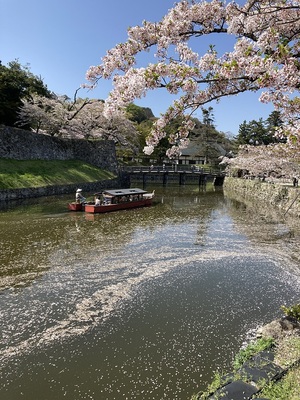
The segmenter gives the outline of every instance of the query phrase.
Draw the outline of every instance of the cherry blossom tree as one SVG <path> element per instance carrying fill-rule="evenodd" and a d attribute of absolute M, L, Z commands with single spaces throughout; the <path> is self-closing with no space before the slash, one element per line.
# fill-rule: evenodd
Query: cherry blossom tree
<path fill-rule="evenodd" d="M 25 124 L 31 126 L 31 129 L 37 133 L 41 133 L 48 134 L 52 136 L 68 136 L 67 132 L 72 130 L 72 121 L 89 101 L 75 98 L 73 102 L 70 102 L 67 96 L 59 96 L 52 94 L 51 98 L 36 95 L 32 95 L 30 99 L 22 99 L 23 104 L 18 113 L 18 118 L 17 125 L 23 126 Z"/>
<path fill-rule="evenodd" d="M 50 126 L 51 122 L 51 114 L 46 111 L 51 107 L 52 99 L 35 95 L 31 95 L 31 100 L 25 99 L 22 100 L 22 105 L 19 110 L 17 120 L 15 125 L 22 126 L 26 125 L 31 127 L 31 129 L 37 133 L 45 132 L 46 129 Z"/>
<path fill-rule="evenodd" d="M 299 0 L 245 0 L 243 5 L 219 0 L 181 0 L 158 22 L 153 23 L 144 21 L 142 25 L 129 28 L 127 42 L 118 44 L 107 52 L 100 65 L 90 67 L 86 75 L 91 87 L 95 87 L 101 79 L 113 79 L 113 89 L 105 103 L 105 113 L 108 117 L 114 115 L 135 99 L 145 96 L 148 91 L 155 89 L 165 89 L 171 94 L 176 95 L 176 99 L 154 125 L 151 135 L 147 139 L 147 145 L 144 150 L 149 155 L 166 135 L 166 125 L 176 118 L 180 118 L 182 123 L 178 131 L 168 137 L 170 148 L 167 152 L 169 157 L 176 157 L 180 150 L 187 145 L 189 133 L 193 127 L 191 116 L 195 111 L 214 100 L 218 101 L 227 96 L 232 96 L 247 91 L 260 92 L 260 102 L 273 102 L 275 110 L 280 111 L 283 123 L 278 134 L 288 137 L 285 146 L 289 147 L 289 154 L 298 152 L 300 139 L 299 111 L 300 107 L 299 89 L 300 85 L 300 64 L 299 60 L 300 48 L 300 11 Z M 218 36 L 236 38 L 235 44 L 231 52 L 218 54 L 213 44 Z M 150 54 L 154 53 L 154 62 L 142 67 L 138 66 L 137 57 L 142 51 Z M 212 44 L 205 53 L 199 53 L 195 44 L 206 36 L 210 36 Z M 264 153 L 268 151 L 264 146 Z"/>
<path fill-rule="evenodd" d="M 269 144 L 271 145 L 249 146 L 250 145 L 240 146 L 238 156 L 231 158 L 224 157 L 220 163 L 226 165 L 227 171 L 230 175 L 237 176 L 242 172 L 242 176 L 257 177 L 263 177 L 268 179 L 268 181 L 276 181 L 279 179 L 290 179 L 293 177 L 300 177 L 300 169 L 298 157 L 292 157 L 288 147 L 282 144 Z"/>
<path fill-rule="evenodd" d="M 23 100 L 23 105 L 20 110 L 18 122 L 20 125 L 29 124 L 36 133 L 40 133 L 67 138 L 112 140 L 122 147 L 128 147 L 137 151 L 139 134 L 134 123 L 127 118 L 126 115 L 117 115 L 111 118 L 107 119 L 104 114 L 104 101 L 93 99 L 85 99 L 77 98 L 75 93 L 73 101 L 64 96 L 52 96 L 52 98 L 48 98 L 35 95 L 29 100 Z"/>

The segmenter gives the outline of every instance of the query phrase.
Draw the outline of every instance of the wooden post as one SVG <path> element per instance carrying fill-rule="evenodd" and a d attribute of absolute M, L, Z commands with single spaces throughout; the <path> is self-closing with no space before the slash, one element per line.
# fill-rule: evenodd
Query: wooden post
<path fill-rule="evenodd" d="M 185 183 L 185 172 L 179 172 L 179 185 L 184 185 Z"/>
<path fill-rule="evenodd" d="M 202 186 L 206 184 L 205 175 L 200 173 L 199 176 L 199 186 Z"/>
<path fill-rule="evenodd" d="M 147 173 L 143 173 L 143 185 L 146 186 L 147 180 Z"/>
<path fill-rule="evenodd" d="M 167 184 L 168 180 L 168 172 L 164 172 L 163 175 L 163 185 L 165 186 Z"/>

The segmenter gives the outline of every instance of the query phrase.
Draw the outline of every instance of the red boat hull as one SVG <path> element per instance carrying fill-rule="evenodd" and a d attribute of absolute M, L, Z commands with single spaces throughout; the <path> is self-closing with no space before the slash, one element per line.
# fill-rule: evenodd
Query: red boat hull
<path fill-rule="evenodd" d="M 110 204 L 97 206 L 95 205 L 86 204 L 85 207 L 85 212 L 94 214 L 97 213 L 105 213 L 120 210 L 143 207 L 151 206 L 152 204 L 152 199 L 143 199 L 141 200 L 133 201 L 115 204 Z"/>
<path fill-rule="evenodd" d="M 69 203 L 68 205 L 68 209 L 71 211 L 83 211 L 84 209 L 84 205 L 80 203 L 78 203 L 72 202 L 74 203 Z"/>

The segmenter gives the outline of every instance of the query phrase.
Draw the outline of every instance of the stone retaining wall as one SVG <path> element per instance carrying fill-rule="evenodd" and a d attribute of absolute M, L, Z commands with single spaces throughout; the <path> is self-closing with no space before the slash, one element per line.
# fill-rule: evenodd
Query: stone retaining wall
<path fill-rule="evenodd" d="M 300 189 L 296 188 L 291 185 L 276 184 L 259 181 L 258 179 L 253 180 L 238 178 L 226 177 L 223 185 L 224 193 L 229 197 L 233 197 L 247 204 L 249 201 L 259 203 L 261 207 L 269 206 L 272 205 L 272 207 L 283 215 L 296 217 L 300 217 Z"/>
<path fill-rule="evenodd" d="M 95 192 L 104 188 L 109 188 L 120 187 L 120 184 L 118 180 L 107 180 L 105 181 L 95 182 L 87 184 L 73 185 L 57 185 L 33 188 L 9 189 L 0 191 L 0 201 L 8 201 L 20 199 L 41 197 L 44 196 L 51 196 L 55 195 L 66 194 L 74 192 L 74 199 L 76 190 L 79 187 L 83 189 L 83 191 L 88 192 L 95 191 Z"/>
<path fill-rule="evenodd" d="M 0 158 L 23 160 L 31 160 L 35 159 L 48 160 L 65 160 L 74 159 L 83 161 L 95 166 L 113 172 L 119 177 L 112 180 L 106 180 L 99 182 L 86 183 L 71 185 L 47 186 L 43 187 L 0 190 L 0 201 L 10 201 L 12 200 L 64 194 L 75 192 L 78 187 L 82 188 L 86 192 L 98 191 L 105 188 L 113 188 L 128 187 L 130 184 L 130 177 L 124 173 L 119 174 L 118 162 L 116 156 L 114 141 L 91 140 L 63 139 L 46 135 L 38 134 L 12 127 L 0 126 Z"/>
<path fill-rule="evenodd" d="M 26 188 L 14 189 L 0 190 L 0 201 L 9 201 L 13 200 L 31 198 L 35 198 L 45 196 L 51 196 L 72 193 L 74 193 L 74 199 L 76 190 L 79 186 L 85 193 L 92 192 L 97 192 L 103 189 L 115 189 L 123 187 L 130 187 L 130 175 L 123 173 L 114 179 L 106 180 L 95 182 L 66 185 L 58 185 L 48 186 L 33 188 Z"/>
<path fill-rule="evenodd" d="M 195 399 L 200 400 L 255 400 L 270 400 L 266 398 L 261 398 L 257 395 L 270 383 L 275 383 L 287 374 L 292 368 L 300 366 L 299 352 L 295 351 L 288 355 L 288 359 L 281 360 L 277 355 L 286 352 L 288 341 L 295 343 L 293 339 L 298 339 L 300 331 L 300 322 L 292 317 L 282 317 L 260 328 L 257 333 L 257 338 L 273 339 L 273 345 L 271 342 L 269 347 L 255 354 L 242 364 L 239 369 L 221 377 L 219 387 L 211 393 L 207 394 L 198 394 Z"/>
<path fill-rule="evenodd" d="M 64 160 L 75 159 L 83 161 L 95 166 L 101 168 L 114 172 L 118 172 L 118 164 L 115 149 L 115 145 L 113 141 L 103 140 L 63 139 L 42 134 L 38 134 L 12 127 L 0 126 L 0 158 L 6 158 L 20 160 L 31 160 L 35 159 L 50 160 Z"/>

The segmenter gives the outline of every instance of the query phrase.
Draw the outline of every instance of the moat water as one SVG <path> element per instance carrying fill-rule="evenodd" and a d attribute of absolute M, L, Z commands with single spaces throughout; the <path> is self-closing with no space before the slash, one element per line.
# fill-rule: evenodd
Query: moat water
<path fill-rule="evenodd" d="M 98 215 L 66 212 L 66 205 L 71 196 L 29 200 L 0 209 L 1 244 L 0 263 L 0 319 L 1 323 L 0 354 L 1 377 L 0 400 L 39 399 L 43 400 L 120 399 L 189 399 L 195 393 L 204 389 L 215 371 L 228 372 L 235 354 L 258 327 L 281 315 L 280 306 L 298 302 L 300 298 L 300 265 L 298 254 L 300 227 L 287 225 L 278 217 L 268 217 L 258 208 L 250 208 L 224 196 L 222 189 L 217 190 L 208 186 L 206 192 L 196 186 L 183 187 L 156 187 L 155 203 L 152 207 Z"/>

